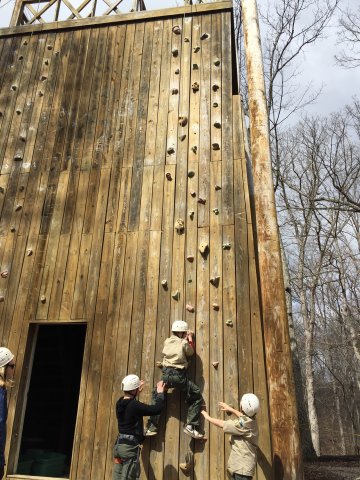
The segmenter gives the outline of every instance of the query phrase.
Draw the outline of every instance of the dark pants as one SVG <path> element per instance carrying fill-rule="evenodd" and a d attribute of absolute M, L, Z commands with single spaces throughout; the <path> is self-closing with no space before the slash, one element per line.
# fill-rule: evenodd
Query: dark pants
<path fill-rule="evenodd" d="M 115 444 L 113 452 L 114 458 L 121 459 L 121 463 L 115 463 L 113 471 L 112 480 L 136 480 L 140 478 L 140 447 L 137 445 L 119 444 Z"/>
<path fill-rule="evenodd" d="M 251 476 L 247 476 L 235 473 L 234 473 L 231 478 L 234 480 L 251 480 L 252 478 Z"/>
<path fill-rule="evenodd" d="M 203 399 L 199 388 L 195 383 L 188 379 L 186 370 L 183 370 L 171 368 L 164 368 L 162 378 L 168 388 L 177 388 L 183 392 L 186 392 L 186 402 L 188 406 L 187 421 L 186 423 L 195 427 L 199 427 L 199 421 Z M 152 424 L 158 427 L 160 415 L 150 417 L 148 426 Z M 152 393 L 152 403 L 155 403 L 156 387 Z"/>
<path fill-rule="evenodd" d="M 0 465 L 0 479 L 2 479 L 4 474 L 4 465 Z"/>

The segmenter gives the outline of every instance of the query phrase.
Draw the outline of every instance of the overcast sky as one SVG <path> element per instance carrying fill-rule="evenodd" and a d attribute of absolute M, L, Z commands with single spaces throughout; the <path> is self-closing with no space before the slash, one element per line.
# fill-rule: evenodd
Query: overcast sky
<path fill-rule="evenodd" d="M 335 64 L 334 55 L 338 48 L 336 45 L 336 18 L 333 23 L 327 30 L 327 37 L 318 41 L 314 47 L 309 47 L 302 59 L 302 80 L 306 83 L 312 82 L 314 89 L 323 86 L 322 95 L 315 104 L 307 108 L 307 111 L 312 114 L 328 115 L 331 112 L 337 111 L 350 102 L 352 97 L 358 93 L 360 82 L 360 69 L 345 69 L 341 68 Z M 14 3 L 14 0 L 0 0 L 0 27 L 6 27 L 9 23 Z M 342 0 L 342 8 L 344 9 L 348 6 L 355 10 L 359 4 L 359 0 Z M 159 0 L 145 0 L 148 10 L 155 8 L 159 5 Z M 181 5 L 182 2 L 174 0 L 164 0 L 161 4 L 172 5 Z M 268 0 L 259 0 L 259 3 L 263 3 Z"/>

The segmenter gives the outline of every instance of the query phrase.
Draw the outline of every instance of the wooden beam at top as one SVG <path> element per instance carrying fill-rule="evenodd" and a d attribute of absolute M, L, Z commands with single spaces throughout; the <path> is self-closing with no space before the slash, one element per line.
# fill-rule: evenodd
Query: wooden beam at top
<path fill-rule="evenodd" d="M 4 37 L 14 35 L 21 35 L 27 33 L 50 31 L 62 29 L 66 29 L 85 28 L 89 26 L 96 27 L 94 26 L 121 24 L 136 21 L 142 21 L 150 19 L 156 19 L 180 16 L 187 16 L 221 11 L 232 10 L 233 6 L 231 1 L 226 0 L 221 2 L 205 4 L 188 5 L 180 7 L 165 9 L 145 11 L 125 13 L 120 16 L 95 17 L 91 18 L 76 20 L 69 20 L 56 22 L 52 22 L 39 25 L 31 25 L 15 26 L 0 29 L 0 37 Z"/>

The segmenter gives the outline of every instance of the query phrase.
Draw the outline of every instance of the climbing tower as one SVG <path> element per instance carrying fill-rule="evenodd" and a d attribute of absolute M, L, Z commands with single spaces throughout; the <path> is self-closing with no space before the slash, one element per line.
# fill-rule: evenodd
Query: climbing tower
<path fill-rule="evenodd" d="M 231 1 L 147 11 L 141 0 L 121 11 L 122 2 L 86 0 L 79 4 L 65 0 L 17 0 L 9 28 L 0 29 L 0 340 L 16 354 L 16 383 L 10 394 L 7 451 L 7 479 L 56 478 L 103 480 L 112 478 L 112 448 L 117 432 L 115 404 L 121 393 L 121 380 L 127 373 L 136 373 L 147 382 L 140 399 L 149 402 L 152 388 L 162 375 L 158 365 L 163 344 L 175 319 L 186 319 L 196 336 L 196 353 L 189 371 L 201 389 L 209 414 L 219 417 L 218 402 L 222 400 L 238 408 L 241 394 L 254 391 L 260 398 L 257 480 L 301 480 L 302 470 L 275 209 L 272 191 L 266 113 L 262 106 L 264 92 L 256 14 L 253 0 L 243 0 L 244 25 L 250 100 L 250 144 L 239 94 Z M 207 440 L 197 443 L 182 432 L 186 411 L 183 397 L 175 390 L 170 392 L 159 434 L 144 442 L 141 479 L 224 479 L 230 445 L 220 429 L 204 424 Z M 41 469 L 33 451 L 58 459 L 58 471 L 50 461 Z M 191 461 L 186 473 L 179 467 L 190 457 Z"/>

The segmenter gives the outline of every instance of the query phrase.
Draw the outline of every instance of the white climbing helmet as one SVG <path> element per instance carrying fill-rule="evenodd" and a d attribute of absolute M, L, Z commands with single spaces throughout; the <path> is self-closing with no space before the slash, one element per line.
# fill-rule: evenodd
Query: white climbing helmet
<path fill-rule="evenodd" d="M 14 355 L 8 348 L 4 347 L 0 347 L 0 368 L 3 367 L 9 363 L 14 357 Z"/>
<path fill-rule="evenodd" d="M 251 417 L 255 415 L 258 412 L 260 404 L 258 397 L 255 394 L 249 393 L 243 395 L 241 399 L 240 406 L 242 410 L 247 416 Z"/>
<path fill-rule="evenodd" d="M 177 320 L 173 322 L 172 327 L 172 332 L 187 332 L 188 330 L 188 323 L 182 320 Z"/>
<path fill-rule="evenodd" d="M 122 390 L 125 392 L 134 390 L 140 387 L 141 383 L 139 378 L 137 375 L 131 374 L 127 376 L 122 380 Z"/>

